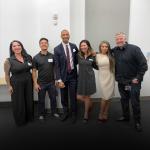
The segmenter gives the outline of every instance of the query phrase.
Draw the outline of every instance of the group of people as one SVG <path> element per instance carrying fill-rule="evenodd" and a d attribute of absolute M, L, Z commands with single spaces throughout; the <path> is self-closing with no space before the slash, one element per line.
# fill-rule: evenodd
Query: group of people
<path fill-rule="evenodd" d="M 106 122 L 108 119 L 109 108 L 111 100 L 114 95 L 115 79 L 118 83 L 118 87 L 120 94 L 123 114 L 117 121 L 121 122 L 130 120 L 129 98 L 131 101 L 135 123 L 136 131 L 142 131 L 141 121 L 140 98 L 141 83 L 144 75 L 148 68 L 146 59 L 139 47 L 134 45 L 128 44 L 124 33 L 120 32 L 115 35 L 116 47 L 111 49 L 109 42 L 105 41 L 102 41 L 99 46 L 99 53 L 92 49 L 90 42 L 87 40 L 82 40 L 79 45 L 79 50 L 75 44 L 69 42 L 70 35 L 68 30 L 65 29 L 61 31 L 61 36 L 62 42 L 54 48 L 54 54 L 48 52 L 49 42 L 47 38 L 42 38 L 39 40 L 40 52 L 32 58 L 27 52 L 21 42 L 16 40 L 12 41 L 10 45 L 10 57 L 6 59 L 4 65 L 5 77 L 8 87 L 8 89 L 11 95 L 13 112 L 15 121 L 18 126 L 23 125 L 30 121 L 34 121 L 33 88 L 38 92 L 38 112 L 40 120 L 44 120 L 46 114 L 45 107 L 45 97 L 47 92 L 50 99 L 52 117 L 59 117 L 61 121 L 66 121 L 70 116 L 72 123 L 75 123 L 77 119 L 77 100 L 83 101 L 84 105 L 83 123 L 88 123 L 89 118 L 92 107 L 91 95 L 96 92 L 96 85 L 94 69 L 98 70 L 98 78 L 100 87 L 101 97 L 100 110 L 98 116 L 98 122 Z M 57 95 L 57 88 L 60 88 L 61 98 L 61 102 L 63 110 L 62 115 L 58 112 L 56 99 Z"/>

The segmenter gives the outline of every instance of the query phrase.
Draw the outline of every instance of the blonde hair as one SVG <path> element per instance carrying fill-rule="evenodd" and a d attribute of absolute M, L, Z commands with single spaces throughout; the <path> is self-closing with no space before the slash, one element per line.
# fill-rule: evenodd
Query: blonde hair
<path fill-rule="evenodd" d="M 102 41 L 101 43 L 100 41 L 99 48 L 99 52 L 102 53 L 101 48 L 102 44 L 106 44 L 108 46 L 108 50 L 107 55 L 109 59 L 110 69 L 111 72 L 114 73 L 115 73 L 115 61 L 113 57 L 112 58 L 111 54 L 110 50 L 111 52 L 111 47 L 109 42 L 107 41 Z"/>

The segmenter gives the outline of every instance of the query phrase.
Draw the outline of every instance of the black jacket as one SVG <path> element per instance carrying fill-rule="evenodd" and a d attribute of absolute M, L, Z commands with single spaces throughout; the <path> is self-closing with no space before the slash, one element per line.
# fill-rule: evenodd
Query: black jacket
<path fill-rule="evenodd" d="M 114 56 L 115 60 L 115 73 L 116 81 L 120 82 L 118 83 L 123 83 L 127 84 L 131 82 L 134 78 L 138 79 L 141 82 L 143 79 L 143 77 L 148 68 L 147 63 L 147 61 L 140 48 L 134 45 L 133 45 L 126 43 L 122 49 L 121 49 L 118 47 L 113 48 L 112 51 L 112 55 Z"/>

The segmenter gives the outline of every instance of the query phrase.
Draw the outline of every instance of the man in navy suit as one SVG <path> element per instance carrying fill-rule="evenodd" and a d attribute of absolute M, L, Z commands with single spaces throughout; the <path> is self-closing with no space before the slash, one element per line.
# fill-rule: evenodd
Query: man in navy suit
<path fill-rule="evenodd" d="M 68 30 L 62 30 L 61 32 L 61 36 L 62 40 L 61 44 L 60 44 L 54 48 L 54 52 L 56 72 L 56 76 L 57 84 L 61 91 L 61 103 L 63 107 L 63 115 L 61 116 L 61 120 L 64 121 L 69 117 L 69 109 L 68 96 L 69 94 L 70 104 L 70 110 L 72 117 L 72 123 L 74 123 L 76 122 L 77 112 L 77 102 L 76 97 L 77 79 L 77 63 L 78 63 L 77 59 L 78 49 L 76 45 L 72 43 L 69 42 L 70 35 Z"/>

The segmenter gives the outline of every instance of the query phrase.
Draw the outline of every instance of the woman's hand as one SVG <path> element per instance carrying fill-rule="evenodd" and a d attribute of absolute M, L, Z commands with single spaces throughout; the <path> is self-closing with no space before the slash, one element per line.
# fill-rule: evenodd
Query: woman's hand
<path fill-rule="evenodd" d="M 9 86 L 8 87 L 8 91 L 10 95 L 13 93 L 13 89 L 11 85 Z"/>
<path fill-rule="evenodd" d="M 134 84 L 138 84 L 139 82 L 139 80 L 135 78 L 135 79 L 132 80 L 133 85 Z"/>
<path fill-rule="evenodd" d="M 96 56 L 96 51 L 92 50 L 94 51 L 91 52 L 92 56 Z"/>
<path fill-rule="evenodd" d="M 41 89 L 40 85 L 36 83 L 34 86 L 35 89 L 38 93 Z"/>

